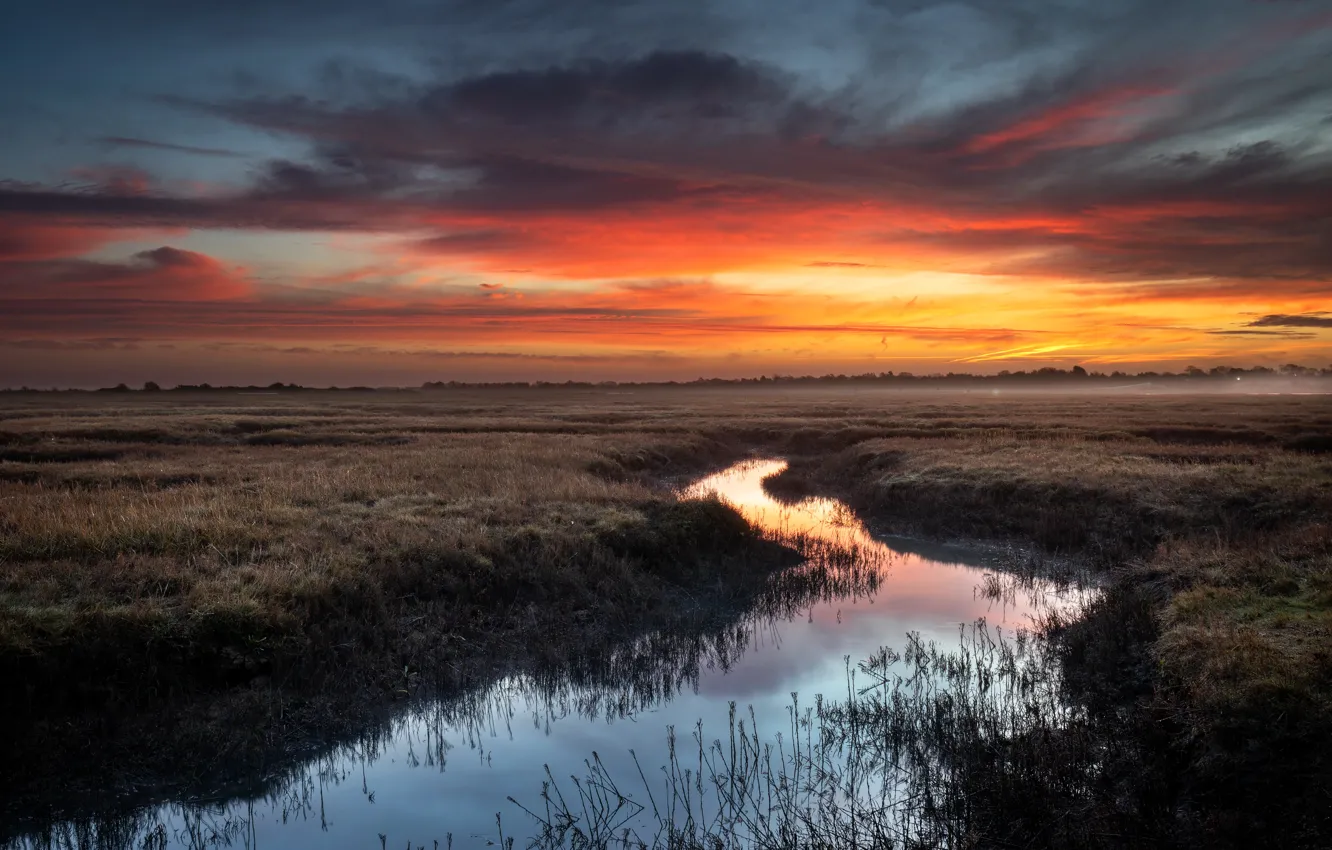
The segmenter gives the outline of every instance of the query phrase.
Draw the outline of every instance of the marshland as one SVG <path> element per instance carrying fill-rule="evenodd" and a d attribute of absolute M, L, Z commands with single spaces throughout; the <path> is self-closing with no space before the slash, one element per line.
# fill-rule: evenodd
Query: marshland
<path fill-rule="evenodd" d="M 1327 396 L 997 394 L 811 386 L 440 389 L 396 392 L 11 394 L 0 400 L 0 670 L 5 718 L 0 839 L 15 847 L 294 846 L 639 846 L 941 847 L 1326 846 L 1332 829 L 1332 400 Z"/>

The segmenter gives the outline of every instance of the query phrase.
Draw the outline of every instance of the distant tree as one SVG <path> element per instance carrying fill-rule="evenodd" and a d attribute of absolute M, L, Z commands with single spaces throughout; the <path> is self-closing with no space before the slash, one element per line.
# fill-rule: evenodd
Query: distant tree
<path fill-rule="evenodd" d="M 1079 365 L 1074 365 L 1071 370 L 1072 374 L 1077 377 L 1087 377 L 1088 375 L 1087 371 Z"/>
<path fill-rule="evenodd" d="M 161 391 L 161 388 L 159 384 L 153 381 L 146 381 L 143 386 L 143 391 L 154 392 Z"/>

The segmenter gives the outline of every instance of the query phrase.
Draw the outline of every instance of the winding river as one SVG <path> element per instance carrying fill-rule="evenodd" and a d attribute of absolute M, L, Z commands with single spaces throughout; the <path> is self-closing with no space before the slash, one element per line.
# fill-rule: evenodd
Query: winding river
<path fill-rule="evenodd" d="M 512 676 L 465 698 L 418 707 L 396 720 L 387 732 L 324 756 L 284 776 L 259 797 L 162 805 L 106 826 L 57 824 L 46 835 L 23 838 L 18 847 L 81 846 L 101 831 L 102 847 L 281 847 L 285 848 L 484 847 L 513 835 L 521 848 L 535 827 L 532 818 L 508 797 L 535 809 L 548 773 L 559 783 L 585 774 L 595 753 L 606 773 L 635 778 L 665 763 L 668 726 L 684 738 L 700 723 L 711 735 L 724 734 L 733 702 L 752 715 L 760 735 L 790 729 L 792 694 L 808 705 L 818 693 L 833 699 L 847 697 L 848 667 L 886 645 L 900 645 L 909 631 L 944 645 L 959 640 L 959 626 L 984 618 L 989 626 L 1011 631 L 1027 626 L 1043 600 L 1061 600 L 1055 585 L 1037 582 L 1018 595 L 981 591 L 996 584 L 996 556 L 964 548 L 873 536 L 840 501 L 816 497 L 786 505 L 765 492 L 763 480 L 784 470 L 783 460 L 750 460 L 692 483 L 681 492 L 685 499 L 718 494 L 771 536 L 854 553 L 861 572 L 855 580 L 829 584 L 793 604 L 763 606 L 722 629 L 703 635 L 650 635 L 619 651 L 596 669 Z"/>

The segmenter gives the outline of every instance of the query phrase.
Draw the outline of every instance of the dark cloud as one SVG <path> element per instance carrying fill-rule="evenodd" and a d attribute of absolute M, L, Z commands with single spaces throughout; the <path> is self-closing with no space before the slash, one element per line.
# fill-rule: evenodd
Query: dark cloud
<path fill-rule="evenodd" d="M 197 269 L 205 268 L 210 269 L 217 267 L 217 262 L 208 257 L 195 252 L 173 248 L 169 246 L 163 246 L 158 248 L 139 252 L 134 255 L 134 259 L 156 268 Z"/>
<path fill-rule="evenodd" d="M 400 229 L 412 222 L 419 222 L 418 210 L 409 204 L 385 202 L 371 194 L 325 187 L 322 196 L 288 184 L 277 189 L 261 183 L 249 191 L 225 195 L 189 196 L 131 192 L 108 186 L 46 186 L 0 181 L 0 219 L 25 232 L 24 244 L 33 243 L 56 227 L 72 231 L 110 229 L 213 228 L 301 230 L 356 230 L 370 232 Z M 9 250 L 29 250 L 20 243 Z M 0 251 L 8 240 L 0 239 Z"/>
<path fill-rule="evenodd" d="M 120 227 L 191 225 L 208 223 L 209 201 L 199 199 L 130 193 L 106 186 L 53 187 L 0 180 L 0 214 L 6 213 L 28 217 L 27 221 L 34 224 L 43 220 L 76 221 L 101 226 Z"/>
<path fill-rule="evenodd" d="M 134 148 L 176 152 L 215 157 L 233 158 L 243 156 L 239 152 L 224 149 L 177 144 L 130 137 L 114 136 L 102 136 L 96 140 L 101 144 L 110 148 Z"/>
<path fill-rule="evenodd" d="M 566 32 L 610 33 L 598 15 L 657 22 L 665 5 L 525 2 L 455 5 L 430 19 L 485 29 L 520 19 L 550 36 L 554 58 L 540 63 L 524 50 L 472 64 L 436 59 L 431 79 L 340 62 L 327 65 L 320 91 L 225 98 L 173 97 L 168 102 L 306 144 L 309 156 L 269 161 L 231 194 L 185 197 L 103 180 L 77 187 L 0 185 L 0 213 L 84 227 L 175 227 L 402 232 L 415 251 L 506 258 L 538 270 L 551 244 L 553 214 L 614 233 L 640 214 L 692 217 L 711 239 L 779 246 L 827 220 L 861 210 L 839 238 L 868 253 L 894 248 L 948 259 L 953 270 L 1062 279 L 1280 281 L 1311 289 L 1332 277 L 1332 161 L 1301 118 L 1322 103 L 1332 60 L 1315 50 L 1323 24 L 1301 9 L 1257 9 L 1255 4 L 1118 4 L 1113 8 L 1008 0 L 984 8 L 887 2 L 856 11 L 833 2 L 824 21 L 793 7 L 785 27 L 843 26 L 849 48 L 882 36 L 892 57 L 917 56 L 921 65 L 869 77 L 860 59 L 820 81 L 817 67 L 779 67 L 757 34 L 779 39 L 779 25 L 745 19 L 747 27 L 680 27 L 704 47 L 681 48 L 650 36 L 561 40 Z M 948 56 L 974 76 L 950 101 L 942 78 L 928 75 Z M 427 12 L 390 1 L 370 15 L 380 23 Z M 1016 78 L 1002 86 L 980 74 L 986 63 L 1011 63 Z M 1048 67 L 1029 53 L 1061 43 L 1068 59 Z M 977 42 L 971 56 L 957 57 L 949 33 Z M 872 266 L 847 249 L 848 260 L 810 262 Z M 743 20 L 743 10 L 722 5 L 720 18 Z M 335 2 L 329 20 L 357 12 Z M 294 6 L 262 13 L 282 20 Z M 756 235 L 766 216 L 782 222 Z"/>
<path fill-rule="evenodd" d="M 1316 338 L 1316 334 L 1304 332 L 1271 330 L 1273 331 L 1241 329 L 1233 330 L 1215 330 L 1207 331 L 1209 335 L 1228 336 L 1267 336 L 1296 339 L 1305 339 Z"/>
<path fill-rule="evenodd" d="M 761 110 L 782 107 L 791 95 L 771 71 L 727 55 L 692 52 L 653 52 L 640 59 L 616 62 L 585 60 L 566 67 L 499 72 L 429 89 L 418 103 L 421 112 L 443 122 L 499 122 L 516 126 L 557 127 L 577 126 L 608 130 L 624 125 L 656 124 L 677 132 L 696 122 L 735 121 L 753 117 Z"/>
<path fill-rule="evenodd" d="M 1332 313 L 1326 312 L 1315 312 L 1293 315 L 1274 314 L 1266 315 L 1248 323 L 1246 327 L 1288 327 L 1311 328 L 1332 328 Z"/>

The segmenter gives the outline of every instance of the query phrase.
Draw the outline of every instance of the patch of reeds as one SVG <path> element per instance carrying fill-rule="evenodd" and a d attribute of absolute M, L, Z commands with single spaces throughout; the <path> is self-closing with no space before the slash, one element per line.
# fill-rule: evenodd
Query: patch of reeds
<path fill-rule="evenodd" d="M 1086 714 L 1067 698 L 1050 646 L 1025 631 L 1002 637 L 981 622 L 964 628 L 958 648 L 946 650 L 913 634 L 901 652 L 886 648 L 848 670 L 846 695 L 805 705 L 793 693 L 786 729 L 761 731 L 754 714 L 733 706 L 723 735 L 711 739 L 700 722 L 683 741 L 674 728 L 667 731 L 667 762 L 655 769 L 636 760 L 638 776 L 613 776 L 596 753 L 587 761 L 585 775 L 560 781 L 548 773 L 535 806 L 515 801 L 536 826 L 535 847 L 722 848 L 884 848 L 1012 846 L 1114 846 L 1095 837 L 1102 822 L 1066 816 L 1070 806 L 1093 800 L 1104 760 L 1103 741 L 1089 728 Z"/>

